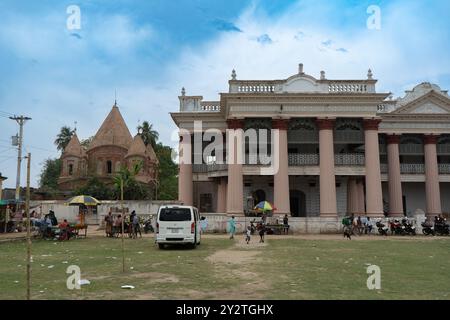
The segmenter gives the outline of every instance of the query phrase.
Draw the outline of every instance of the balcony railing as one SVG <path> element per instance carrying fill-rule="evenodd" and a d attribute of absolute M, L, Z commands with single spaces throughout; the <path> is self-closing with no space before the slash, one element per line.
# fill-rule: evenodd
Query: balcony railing
<path fill-rule="evenodd" d="M 318 165 L 319 163 L 319 155 L 317 154 L 304 154 L 290 153 L 288 156 L 288 162 L 290 166 L 299 166 L 314 165 Z"/>
<path fill-rule="evenodd" d="M 442 174 L 450 174 L 450 164 L 440 164 L 438 165 L 439 169 L 439 173 Z"/>
<path fill-rule="evenodd" d="M 365 164 L 365 158 L 364 154 L 335 154 L 335 165 L 338 166 L 343 166 L 347 165 L 354 166 L 364 166 Z"/>
<path fill-rule="evenodd" d="M 425 165 L 423 164 L 415 164 L 401 163 L 400 166 L 400 170 L 402 174 L 424 174 L 425 172 Z"/>
<path fill-rule="evenodd" d="M 371 83 L 363 81 L 334 81 L 329 83 L 328 88 L 329 93 L 371 93 L 375 92 L 375 87 L 373 83 Z"/>

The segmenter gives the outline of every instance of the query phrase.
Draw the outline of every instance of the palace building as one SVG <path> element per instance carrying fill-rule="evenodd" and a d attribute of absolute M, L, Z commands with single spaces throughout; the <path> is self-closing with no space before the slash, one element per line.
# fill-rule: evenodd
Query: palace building
<path fill-rule="evenodd" d="M 107 185 L 112 185 L 114 176 L 120 170 L 122 166 L 127 166 L 130 170 L 135 162 L 142 162 L 143 166 L 136 177 L 137 181 L 153 189 L 157 179 L 158 169 L 158 159 L 151 145 L 145 145 L 139 133 L 134 136 L 132 136 L 116 104 L 115 104 L 86 150 L 81 144 L 75 132 L 62 154 L 61 158 L 62 164 L 61 174 L 58 180 L 58 188 L 63 191 L 71 191 L 85 184 L 90 177 L 95 177 Z"/>
<path fill-rule="evenodd" d="M 194 157 L 196 152 L 192 142 L 196 133 L 195 122 L 201 120 L 203 132 L 208 129 L 220 129 L 226 142 L 230 131 L 244 132 L 248 129 L 278 129 L 277 139 L 267 139 L 267 149 L 280 160 L 277 170 L 270 172 L 263 163 L 251 161 L 249 151 L 253 146 L 244 138 L 245 148 L 244 163 L 218 163 L 214 157 L 199 162 L 180 163 L 179 182 L 179 200 L 187 205 L 196 205 L 202 212 L 242 215 L 260 201 L 267 200 L 275 205 L 277 214 L 289 214 L 295 217 L 335 218 L 350 213 L 375 217 L 423 214 L 431 216 L 450 212 L 450 96 L 436 84 L 420 83 L 401 98 L 393 99 L 390 93 L 376 92 L 376 81 L 370 69 L 364 80 L 330 80 L 322 70 L 318 79 L 305 73 L 300 63 L 298 73 L 284 80 L 238 80 L 234 69 L 229 82 L 229 91 L 220 95 L 220 101 L 203 101 L 202 96 L 188 96 L 183 88 L 178 112 L 170 113 L 180 131 L 180 149 Z M 225 160 L 230 153 L 224 148 Z"/>

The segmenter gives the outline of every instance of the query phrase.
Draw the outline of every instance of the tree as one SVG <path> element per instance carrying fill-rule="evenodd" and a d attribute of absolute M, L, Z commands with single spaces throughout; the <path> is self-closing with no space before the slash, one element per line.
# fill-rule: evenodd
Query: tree
<path fill-rule="evenodd" d="M 114 190 L 106 185 L 97 178 L 93 177 L 87 181 L 86 185 L 74 190 L 73 195 L 87 195 L 91 196 L 100 200 L 114 200 Z"/>
<path fill-rule="evenodd" d="M 80 144 L 82 144 L 80 145 L 86 149 L 88 149 L 94 137 L 95 136 L 90 136 L 89 138 L 81 140 Z"/>
<path fill-rule="evenodd" d="M 76 131 L 67 126 L 63 126 L 60 131 L 55 140 L 54 143 L 59 151 L 63 151 L 70 141 L 70 140 L 75 132 Z"/>
<path fill-rule="evenodd" d="M 159 138 L 159 133 L 155 130 L 153 130 L 153 125 L 148 122 L 149 121 L 144 121 L 142 124 L 137 127 L 139 133 L 139 131 L 141 132 L 141 136 L 146 146 L 149 144 L 154 148 L 156 147 L 156 143 Z"/>
<path fill-rule="evenodd" d="M 157 198 L 159 200 L 173 200 L 178 198 L 178 168 L 177 164 L 173 162 L 172 157 L 172 148 L 168 146 L 163 145 L 161 142 L 156 145 L 155 152 L 159 161 L 159 176 Z"/>
<path fill-rule="evenodd" d="M 122 166 L 117 174 L 114 178 L 115 191 L 117 200 L 121 198 L 121 184 L 123 181 L 123 193 L 124 199 L 129 200 L 146 200 L 150 198 L 148 187 L 145 186 L 141 183 L 136 180 L 136 175 L 139 173 L 143 166 L 143 162 L 141 161 L 136 163 L 132 166 L 131 170 L 126 166 Z"/>
<path fill-rule="evenodd" d="M 60 159 L 53 159 L 49 158 L 44 161 L 42 170 L 40 176 L 39 184 L 41 189 L 52 190 L 57 190 L 58 187 L 57 182 L 61 172 L 61 167 L 62 163 Z"/>

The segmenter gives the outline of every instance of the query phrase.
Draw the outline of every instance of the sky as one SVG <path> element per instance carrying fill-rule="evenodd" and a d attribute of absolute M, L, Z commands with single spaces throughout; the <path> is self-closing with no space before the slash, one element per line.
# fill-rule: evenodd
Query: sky
<path fill-rule="evenodd" d="M 24 126 L 24 153 L 32 153 L 31 186 L 38 186 L 43 160 L 60 156 L 53 142 L 62 125 L 75 126 L 81 139 L 94 135 L 114 103 L 116 91 L 118 105 L 133 136 L 139 123 L 149 121 L 160 134 L 160 142 L 176 147 L 173 132 L 177 129 L 168 113 L 178 111 L 181 87 L 186 87 L 186 95 L 202 95 L 205 100 L 219 100 L 219 92 L 227 92 L 231 71 L 235 68 L 238 79 L 284 79 L 298 72 L 298 63 L 303 63 L 305 72 L 317 78 L 323 69 L 328 79 L 366 79 L 369 67 L 373 70 L 378 92 L 392 92 L 396 98 L 423 81 L 436 83 L 444 90 L 450 89 L 450 0 L 335 1 L 315 0 L 193 0 L 165 1 L 87 0 L 83 1 L 47 0 L 36 1 L 1 0 L 0 7 L 0 172 L 7 177 L 4 187 L 15 187 L 17 150 L 11 147 L 10 138 L 18 132 L 18 125 L 7 117 L 12 114 L 29 116 L 33 119 Z M 67 10 L 73 4 L 80 9 L 79 29 L 73 29 L 72 12 Z M 379 19 L 374 20 L 373 6 L 379 9 Z M 22 186 L 26 180 L 24 161 L 22 167 Z"/>

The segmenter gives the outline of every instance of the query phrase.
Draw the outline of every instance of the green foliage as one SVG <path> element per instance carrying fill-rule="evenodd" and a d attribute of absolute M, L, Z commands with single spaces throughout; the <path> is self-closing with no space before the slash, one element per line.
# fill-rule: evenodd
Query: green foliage
<path fill-rule="evenodd" d="M 149 121 L 144 121 L 143 124 L 137 127 L 138 131 L 140 131 L 142 139 L 143 139 L 145 145 L 152 144 L 150 145 L 154 148 L 156 147 L 156 143 L 159 138 L 159 133 L 155 130 L 153 130 L 153 125 L 148 122 Z"/>
<path fill-rule="evenodd" d="M 155 148 L 155 152 L 159 160 L 159 180 L 157 200 L 173 200 L 178 198 L 178 166 L 173 162 L 172 157 L 172 148 L 168 146 L 163 145 L 162 143 L 158 143 Z"/>
<path fill-rule="evenodd" d="M 94 137 L 95 136 L 90 136 L 89 138 L 81 140 L 80 144 L 82 144 L 80 145 L 86 149 L 88 149 Z"/>
<path fill-rule="evenodd" d="M 124 166 L 123 165 L 115 177 L 114 176 L 115 194 L 117 199 L 121 199 L 121 186 L 123 182 L 123 198 L 126 200 L 144 200 L 151 199 L 150 193 L 148 188 L 141 183 L 136 180 L 136 176 L 140 171 L 143 166 L 142 160 L 141 162 L 134 163 L 131 170 Z"/>
<path fill-rule="evenodd" d="M 54 143 L 59 151 L 63 151 L 70 141 L 71 138 L 75 132 L 75 130 L 67 126 L 63 126 L 60 131 L 55 140 Z"/>
<path fill-rule="evenodd" d="M 91 177 L 85 185 L 73 191 L 73 195 L 88 195 L 100 200 L 114 200 L 115 197 L 114 190 L 106 185 L 96 177 Z"/>
<path fill-rule="evenodd" d="M 52 191 L 56 190 L 58 186 L 57 183 L 61 170 L 62 163 L 60 159 L 53 159 L 49 158 L 44 161 L 42 171 L 41 171 L 39 184 L 41 189 Z"/>

